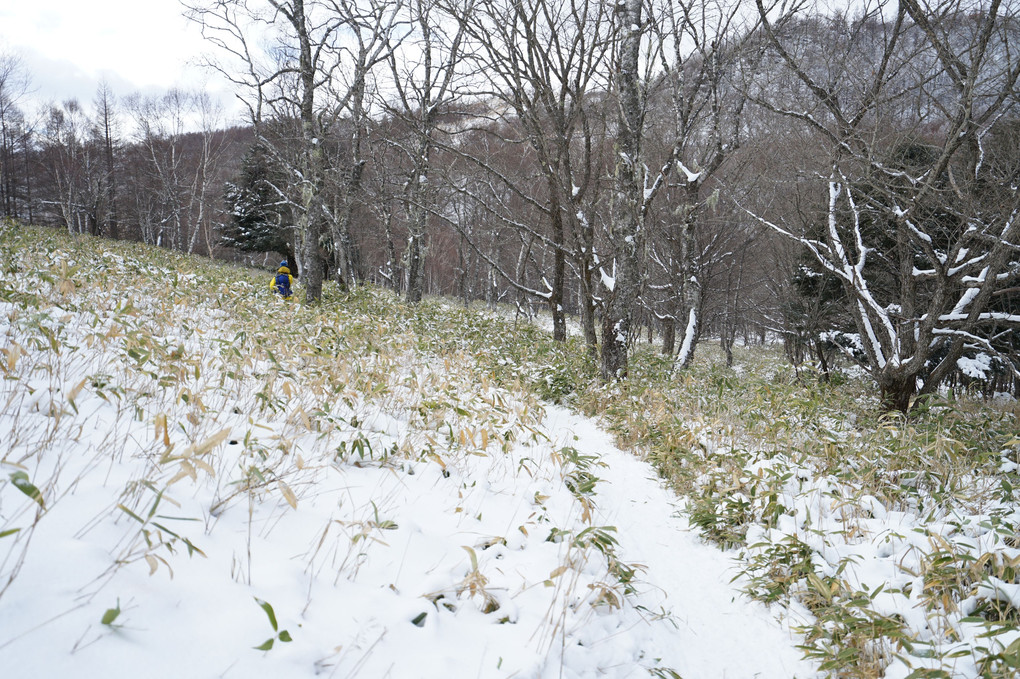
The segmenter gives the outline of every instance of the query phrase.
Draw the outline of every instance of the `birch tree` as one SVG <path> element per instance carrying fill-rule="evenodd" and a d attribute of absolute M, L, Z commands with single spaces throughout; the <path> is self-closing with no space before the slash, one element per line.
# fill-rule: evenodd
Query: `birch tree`
<path fill-rule="evenodd" d="M 147 198 L 144 212 L 143 235 L 147 242 L 193 253 L 200 238 L 204 239 L 207 253 L 212 251 L 210 214 L 214 195 L 219 199 L 219 191 L 211 192 L 213 177 L 222 152 L 223 136 L 219 129 L 221 118 L 219 107 L 205 94 L 174 89 L 159 97 L 133 97 L 128 100 L 136 131 L 135 153 L 140 158 L 137 167 L 146 174 L 148 181 L 143 190 L 152 193 Z M 97 127 L 97 148 L 103 148 L 101 133 Z M 106 194 L 105 181 L 102 193 Z"/>
<path fill-rule="evenodd" d="M 103 170 L 101 156 L 92 140 L 92 121 L 76 99 L 71 99 L 58 106 L 51 106 L 45 124 L 44 157 L 43 162 L 55 194 L 50 202 L 58 207 L 61 219 L 70 233 L 98 233 L 98 213 L 102 197 L 101 180 Z"/>

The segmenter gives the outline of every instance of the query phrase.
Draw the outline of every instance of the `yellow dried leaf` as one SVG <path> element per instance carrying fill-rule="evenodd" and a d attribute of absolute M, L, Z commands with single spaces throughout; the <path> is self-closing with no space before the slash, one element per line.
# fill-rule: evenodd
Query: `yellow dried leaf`
<path fill-rule="evenodd" d="M 215 471 L 213 467 L 203 460 L 199 458 L 192 458 L 192 460 L 196 466 L 206 472 L 210 476 L 215 477 Z"/>
<path fill-rule="evenodd" d="M 149 555 L 145 555 L 145 559 L 150 568 L 149 574 L 150 576 L 154 574 L 157 570 L 158 566 L 158 562 L 155 557 Z"/>
<path fill-rule="evenodd" d="M 487 448 L 489 440 L 488 431 L 487 429 L 483 428 L 481 432 L 482 448 Z"/>
<path fill-rule="evenodd" d="M 225 428 L 199 444 L 190 447 L 182 454 L 186 457 L 192 454 L 197 455 L 202 455 L 206 454 L 229 437 L 230 432 L 230 428 Z"/>
<path fill-rule="evenodd" d="M 168 434 L 167 417 L 166 413 L 160 413 L 155 416 L 154 428 L 155 430 L 155 437 L 157 441 L 160 440 L 161 433 L 164 445 L 169 447 L 170 441 Z"/>
<path fill-rule="evenodd" d="M 304 469 L 305 467 L 305 462 L 300 454 L 298 454 L 296 460 L 296 465 L 298 469 Z"/>
<path fill-rule="evenodd" d="M 84 387 L 89 378 L 83 378 L 69 393 L 68 399 L 73 402 L 77 397 Z"/>
<path fill-rule="evenodd" d="M 8 372 L 12 372 L 15 370 L 17 362 L 21 354 L 21 347 L 14 343 L 10 348 L 5 350 L 7 357 L 7 368 Z"/>
<path fill-rule="evenodd" d="M 173 485 L 177 482 L 185 478 L 189 477 L 188 472 L 182 469 L 180 469 L 177 474 L 168 481 L 167 486 L 168 487 Z"/>
<path fill-rule="evenodd" d="M 286 483 L 281 480 L 277 482 L 284 497 L 284 498 L 293 509 L 297 509 L 297 499 L 294 493 Z"/>
<path fill-rule="evenodd" d="M 549 576 L 550 580 L 555 578 L 561 575 L 568 570 L 568 566 L 562 565 L 552 571 Z"/>

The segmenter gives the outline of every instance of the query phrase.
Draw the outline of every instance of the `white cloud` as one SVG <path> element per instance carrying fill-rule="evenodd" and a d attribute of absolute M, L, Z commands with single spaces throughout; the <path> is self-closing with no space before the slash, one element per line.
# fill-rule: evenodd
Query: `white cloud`
<path fill-rule="evenodd" d="M 45 2 L 16 0 L 0 7 L 0 49 L 21 55 L 34 85 L 32 99 L 38 104 L 76 98 L 83 102 L 91 101 L 101 80 L 105 80 L 117 95 L 125 96 L 134 92 L 153 93 L 176 87 L 205 89 L 228 105 L 232 104 L 227 85 L 220 78 L 197 65 L 198 58 L 208 50 L 198 27 L 183 16 L 183 7 L 178 0 L 49 0 Z"/>

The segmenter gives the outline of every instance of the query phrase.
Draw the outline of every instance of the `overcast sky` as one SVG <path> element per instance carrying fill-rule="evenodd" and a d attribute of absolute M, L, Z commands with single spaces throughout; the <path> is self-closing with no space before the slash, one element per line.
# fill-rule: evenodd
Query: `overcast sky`
<path fill-rule="evenodd" d="M 0 5 L 0 50 L 20 55 L 31 79 L 34 91 L 31 104 L 58 102 L 75 96 L 84 104 L 92 104 L 99 81 L 105 79 L 119 98 L 132 93 L 157 94 L 175 86 L 207 89 L 229 107 L 233 99 L 220 79 L 194 64 L 200 54 L 207 49 L 197 26 L 186 20 L 179 0 L 1 0 Z"/>

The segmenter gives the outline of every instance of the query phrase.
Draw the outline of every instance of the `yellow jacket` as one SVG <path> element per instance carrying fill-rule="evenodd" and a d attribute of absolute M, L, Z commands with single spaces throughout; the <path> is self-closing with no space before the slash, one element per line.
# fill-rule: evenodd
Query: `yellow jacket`
<path fill-rule="evenodd" d="M 288 300 L 292 299 L 293 277 L 290 273 L 289 267 L 281 266 L 278 270 L 276 275 L 270 282 L 270 288 L 282 296 L 284 300 Z"/>

